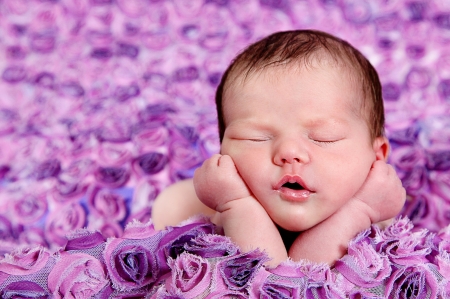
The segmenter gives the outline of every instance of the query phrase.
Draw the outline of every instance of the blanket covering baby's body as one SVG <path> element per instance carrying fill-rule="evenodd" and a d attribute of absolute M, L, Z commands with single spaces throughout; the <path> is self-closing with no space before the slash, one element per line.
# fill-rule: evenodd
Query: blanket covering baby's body
<path fill-rule="evenodd" d="M 100 232 L 79 231 L 72 234 L 63 250 L 53 253 L 41 247 L 18 250 L 0 262 L 0 286 L 2 298 L 305 298 L 309 299 L 326 298 L 450 298 L 450 227 L 435 235 L 424 229 L 415 229 L 408 218 L 399 218 L 383 231 L 376 226 L 361 233 L 350 242 L 347 254 L 336 262 L 333 267 L 306 261 L 294 262 L 289 260 L 272 269 L 263 265 L 269 257 L 260 250 L 243 252 L 215 226 L 205 218 L 195 217 L 175 227 L 169 227 L 161 231 L 154 230 L 152 225 L 135 222 L 128 225 L 122 237 L 106 239 Z"/>
<path fill-rule="evenodd" d="M 450 3 L 442 0 L 373 0 L 191 0 L 0 0 L 0 254 L 0 298 L 256 298 L 449 298 L 450 148 Z M 407 202 L 398 220 L 384 231 L 374 227 L 360 234 L 349 244 L 348 253 L 331 268 L 306 262 L 287 262 L 274 269 L 264 267 L 267 256 L 261 251 L 242 252 L 212 224 L 201 218 L 194 218 L 180 226 L 157 232 L 151 226 L 151 211 L 154 199 L 169 184 L 192 177 L 194 170 L 206 159 L 220 150 L 214 94 L 222 74 L 235 55 L 249 44 L 273 32 L 298 28 L 323 30 L 349 41 L 369 59 L 380 75 L 386 116 L 386 133 L 391 145 L 389 161 L 395 168 L 407 191 Z"/>

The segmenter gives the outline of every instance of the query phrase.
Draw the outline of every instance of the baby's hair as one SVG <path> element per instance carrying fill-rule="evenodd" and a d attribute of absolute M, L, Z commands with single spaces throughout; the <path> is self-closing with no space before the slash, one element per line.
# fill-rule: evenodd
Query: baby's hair
<path fill-rule="evenodd" d="M 380 81 L 376 70 L 363 54 L 345 41 L 327 33 L 315 30 L 294 30 L 274 33 L 250 45 L 233 60 L 223 75 L 220 83 L 216 91 L 216 106 L 218 115 L 219 135 L 221 142 L 224 135 L 226 125 L 223 113 L 223 96 L 227 86 L 231 80 L 235 81 L 242 76 L 244 80 L 251 73 L 270 66 L 289 65 L 301 62 L 305 66 L 312 65 L 313 61 L 321 61 L 321 58 L 331 58 L 333 62 L 350 70 L 354 77 L 360 85 L 363 97 L 361 107 L 369 127 L 372 140 L 377 137 L 384 136 L 384 111 Z"/>

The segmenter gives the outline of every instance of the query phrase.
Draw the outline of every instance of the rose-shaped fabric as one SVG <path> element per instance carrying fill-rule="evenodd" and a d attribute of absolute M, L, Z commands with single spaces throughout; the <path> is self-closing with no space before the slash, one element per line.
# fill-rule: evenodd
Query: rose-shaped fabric
<path fill-rule="evenodd" d="M 122 187 L 128 180 L 130 176 L 129 170 L 124 167 L 99 167 L 96 172 L 96 177 L 99 183 L 107 187 L 114 188 Z"/>
<path fill-rule="evenodd" d="M 34 175 L 35 175 L 37 180 L 40 180 L 48 178 L 57 176 L 60 173 L 61 169 L 60 161 L 56 159 L 50 159 L 39 164 L 35 170 Z"/>
<path fill-rule="evenodd" d="M 48 288 L 55 298 L 90 298 L 98 293 L 107 285 L 108 281 L 105 274 L 104 266 L 101 262 L 90 255 L 83 253 L 73 253 L 73 254 L 62 252 L 55 265 L 52 269 L 48 276 Z"/>
<path fill-rule="evenodd" d="M 67 236 L 68 240 L 65 249 L 66 251 L 79 250 L 85 250 L 90 249 L 102 244 L 106 241 L 103 235 L 99 232 L 92 232 L 85 230 L 81 231 L 77 231 Z"/>
<path fill-rule="evenodd" d="M 335 267 L 343 276 L 356 285 L 367 288 L 371 288 L 383 284 L 385 278 L 389 276 L 391 272 L 390 262 L 388 258 L 383 254 L 378 253 L 370 243 L 370 242 L 367 238 L 367 233 L 361 235 L 356 239 L 350 242 L 348 248 L 348 253 L 335 263 Z"/>
<path fill-rule="evenodd" d="M 405 236 L 396 242 L 392 242 L 386 246 L 385 252 L 391 261 L 397 264 L 407 266 L 427 262 L 427 255 L 431 253 L 431 249 L 427 243 L 426 236 L 427 230 L 420 230 L 422 231 L 414 232 L 407 236 Z"/>
<path fill-rule="evenodd" d="M 134 241 L 123 239 L 112 239 L 107 245 L 104 252 L 104 257 L 107 269 L 114 288 L 121 291 L 132 289 L 137 289 L 148 285 L 156 281 L 159 276 L 160 268 L 154 252 L 143 242 Z"/>
<path fill-rule="evenodd" d="M 257 250 L 256 250 L 236 255 L 225 258 L 219 261 L 216 266 L 217 283 L 230 290 L 247 293 L 247 289 L 259 270 L 260 270 L 265 262 L 270 259 L 263 253 Z"/>
<path fill-rule="evenodd" d="M 438 149 L 434 150 L 431 150 L 427 151 L 427 167 L 429 170 L 448 171 L 450 168 L 450 150 L 448 149 L 442 149 L 436 150 Z"/>
<path fill-rule="evenodd" d="M 26 275 L 34 273 L 42 269 L 47 263 L 51 254 L 42 247 L 38 247 L 30 248 L 24 247 L 18 250 L 6 255 L 0 262 L 0 272 L 6 273 L 10 275 Z"/>
<path fill-rule="evenodd" d="M 146 175 L 152 175 L 157 173 L 163 170 L 166 165 L 168 161 L 167 157 L 164 154 L 156 152 L 148 152 L 136 158 L 134 162 L 134 167 L 136 168 L 142 173 Z"/>
<path fill-rule="evenodd" d="M 47 211 L 47 199 L 42 195 L 38 196 L 31 194 L 24 194 L 23 197 L 15 199 L 10 201 L 10 210 L 14 218 L 17 222 L 26 223 L 33 223 L 40 220 L 44 215 Z"/>
<path fill-rule="evenodd" d="M 238 253 L 238 248 L 228 237 L 220 235 L 210 234 L 204 234 L 206 235 L 201 235 L 195 238 L 189 243 L 186 244 L 184 248 L 187 252 L 206 258 L 223 257 L 223 256 L 234 255 Z"/>
<path fill-rule="evenodd" d="M 430 175 L 430 181 L 431 191 L 439 196 L 444 200 L 445 200 L 450 203 L 450 173 L 447 171 L 431 171 L 429 177 Z"/>
<path fill-rule="evenodd" d="M 387 227 L 383 230 L 380 230 L 377 225 L 373 227 L 376 233 L 374 239 L 377 244 L 382 243 L 388 241 L 398 240 L 405 236 L 409 235 L 414 227 L 413 223 L 406 217 L 400 217 L 397 219 Z"/>
<path fill-rule="evenodd" d="M 26 298 L 29 299 L 50 299 L 51 295 L 41 286 L 36 283 L 31 281 L 21 280 L 22 281 L 13 282 L 4 287 L 2 291 L 0 292 L 1 298 L 6 299 Z"/>
<path fill-rule="evenodd" d="M 229 299 L 245 299 L 249 298 L 247 294 L 241 292 L 224 289 L 220 289 L 218 290 L 213 292 L 204 298 L 207 299 L 224 299 L 222 298 Z"/>
<path fill-rule="evenodd" d="M 48 240 L 52 243 L 60 246 L 64 246 L 67 241 L 66 235 L 73 230 L 78 229 L 84 227 L 86 217 L 84 209 L 80 205 L 76 204 L 71 205 L 63 208 L 59 208 L 55 210 L 49 215 L 47 219 L 45 233 Z"/>
<path fill-rule="evenodd" d="M 191 243 L 193 239 L 201 235 L 206 234 L 210 234 L 214 232 L 214 228 L 213 224 L 209 222 L 204 222 L 207 220 L 202 218 L 197 220 L 195 219 L 188 221 L 197 221 L 199 222 L 180 224 L 180 226 L 170 228 L 169 230 L 161 239 L 159 244 L 157 254 L 162 273 L 166 273 L 169 269 L 166 262 L 169 257 L 174 259 L 183 252 L 185 251 L 185 247 Z"/>
<path fill-rule="evenodd" d="M 345 298 L 343 290 L 339 289 L 336 283 L 336 276 L 331 270 L 329 266 L 325 264 L 318 264 L 303 260 L 298 263 L 297 270 L 304 277 L 305 281 L 305 286 L 304 291 L 302 295 L 303 298 L 311 299 L 322 298 Z"/>
<path fill-rule="evenodd" d="M 437 298 L 438 289 L 439 287 L 437 277 L 432 273 L 437 271 L 435 265 L 429 264 L 420 264 L 415 266 L 403 267 L 393 272 L 390 278 L 387 282 L 385 292 L 385 297 L 396 299 L 403 298 L 420 299 Z"/>
<path fill-rule="evenodd" d="M 166 289 L 172 294 L 182 294 L 186 298 L 196 298 L 207 290 L 211 282 L 211 267 L 208 261 L 202 257 L 185 252 L 184 252 L 175 259 L 169 258 L 168 263 L 172 273 L 171 277 L 166 280 Z"/>
<path fill-rule="evenodd" d="M 96 214 L 102 218 L 108 219 L 110 221 L 120 221 L 125 217 L 127 212 L 126 207 L 125 198 L 116 192 L 113 191 L 106 188 L 101 189 L 97 189 L 92 192 L 89 197 L 88 203 L 91 211 Z"/>
<path fill-rule="evenodd" d="M 280 280 L 277 279 L 273 280 L 268 280 L 262 285 L 260 289 L 260 293 L 259 297 L 254 298 L 269 299 L 289 299 L 287 298 L 298 299 L 303 298 L 301 294 L 304 288 L 304 285 L 286 279 Z"/>

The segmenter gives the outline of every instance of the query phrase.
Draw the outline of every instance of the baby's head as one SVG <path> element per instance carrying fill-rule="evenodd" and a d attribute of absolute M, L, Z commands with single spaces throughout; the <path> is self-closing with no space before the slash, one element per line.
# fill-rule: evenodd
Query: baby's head
<path fill-rule="evenodd" d="M 240 84 L 249 76 L 253 75 L 267 68 L 278 66 L 285 66 L 307 67 L 317 63 L 330 63 L 342 70 L 344 79 L 353 81 L 354 88 L 361 92 L 360 103 L 353 103 L 367 122 L 369 127 L 372 141 L 377 137 L 384 136 L 384 112 L 380 81 L 377 72 L 365 56 L 347 42 L 324 32 L 312 30 L 295 30 L 275 33 L 249 46 L 234 59 L 222 77 L 216 92 L 216 104 L 218 115 L 219 133 L 220 141 L 222 141 L 226 126 L 225 117 L 223 113 L 224 100 L 227 89 L 234 84 Z M 285 68 L 286 72 L 282 75 L 289 76 L 290 68 Z"/>
<path fill-rule="evenodd" d="M 388 143 L 383 131 L 384 117 L 380 83 L 376 71 L 363 55 L 347 43 L 328 34 L 315 31 L 293 31 L 274 34 L 250 46 L 236 58 L 225 73 L 218 88 L 216 97 L 220 131 L 221 153 L 231 156 L 240 175 L 251 192 L 264 208 L 275 223 L 288 230 L 303 231 L 326 219 L 350 200 L 363 185 L 374 162 L 387 159 Z"/>

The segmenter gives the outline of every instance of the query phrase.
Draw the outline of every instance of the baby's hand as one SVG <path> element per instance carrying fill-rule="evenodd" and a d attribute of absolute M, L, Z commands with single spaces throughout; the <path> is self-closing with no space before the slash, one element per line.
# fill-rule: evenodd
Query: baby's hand
<path fill-rule="evenodd" d="M 198 197 L 205 205 L 219 212 L 225 211 L 229 202 L 246 197 L 251 196 L 251 194 L 248 188 L 239 174 L 231 157 L 227 155 L 216 154 L 204 162 L 202 166 L 195 171 L 194 176 L 194 186 Z"/>
<path fill-rule="evenodd" d="M 406 192 L 402 185 L 401 181 L 397 175 L 395 169 L 390 165 L 380 160 L 374 162 L 366 180 L 360 190 L 355 194 L 354 198 L 366 204 L 366 210 L 370 218 L 372 223 L 375 223 L 395 217 L 401 210 L 405 202 L 406 196 Z"/>

